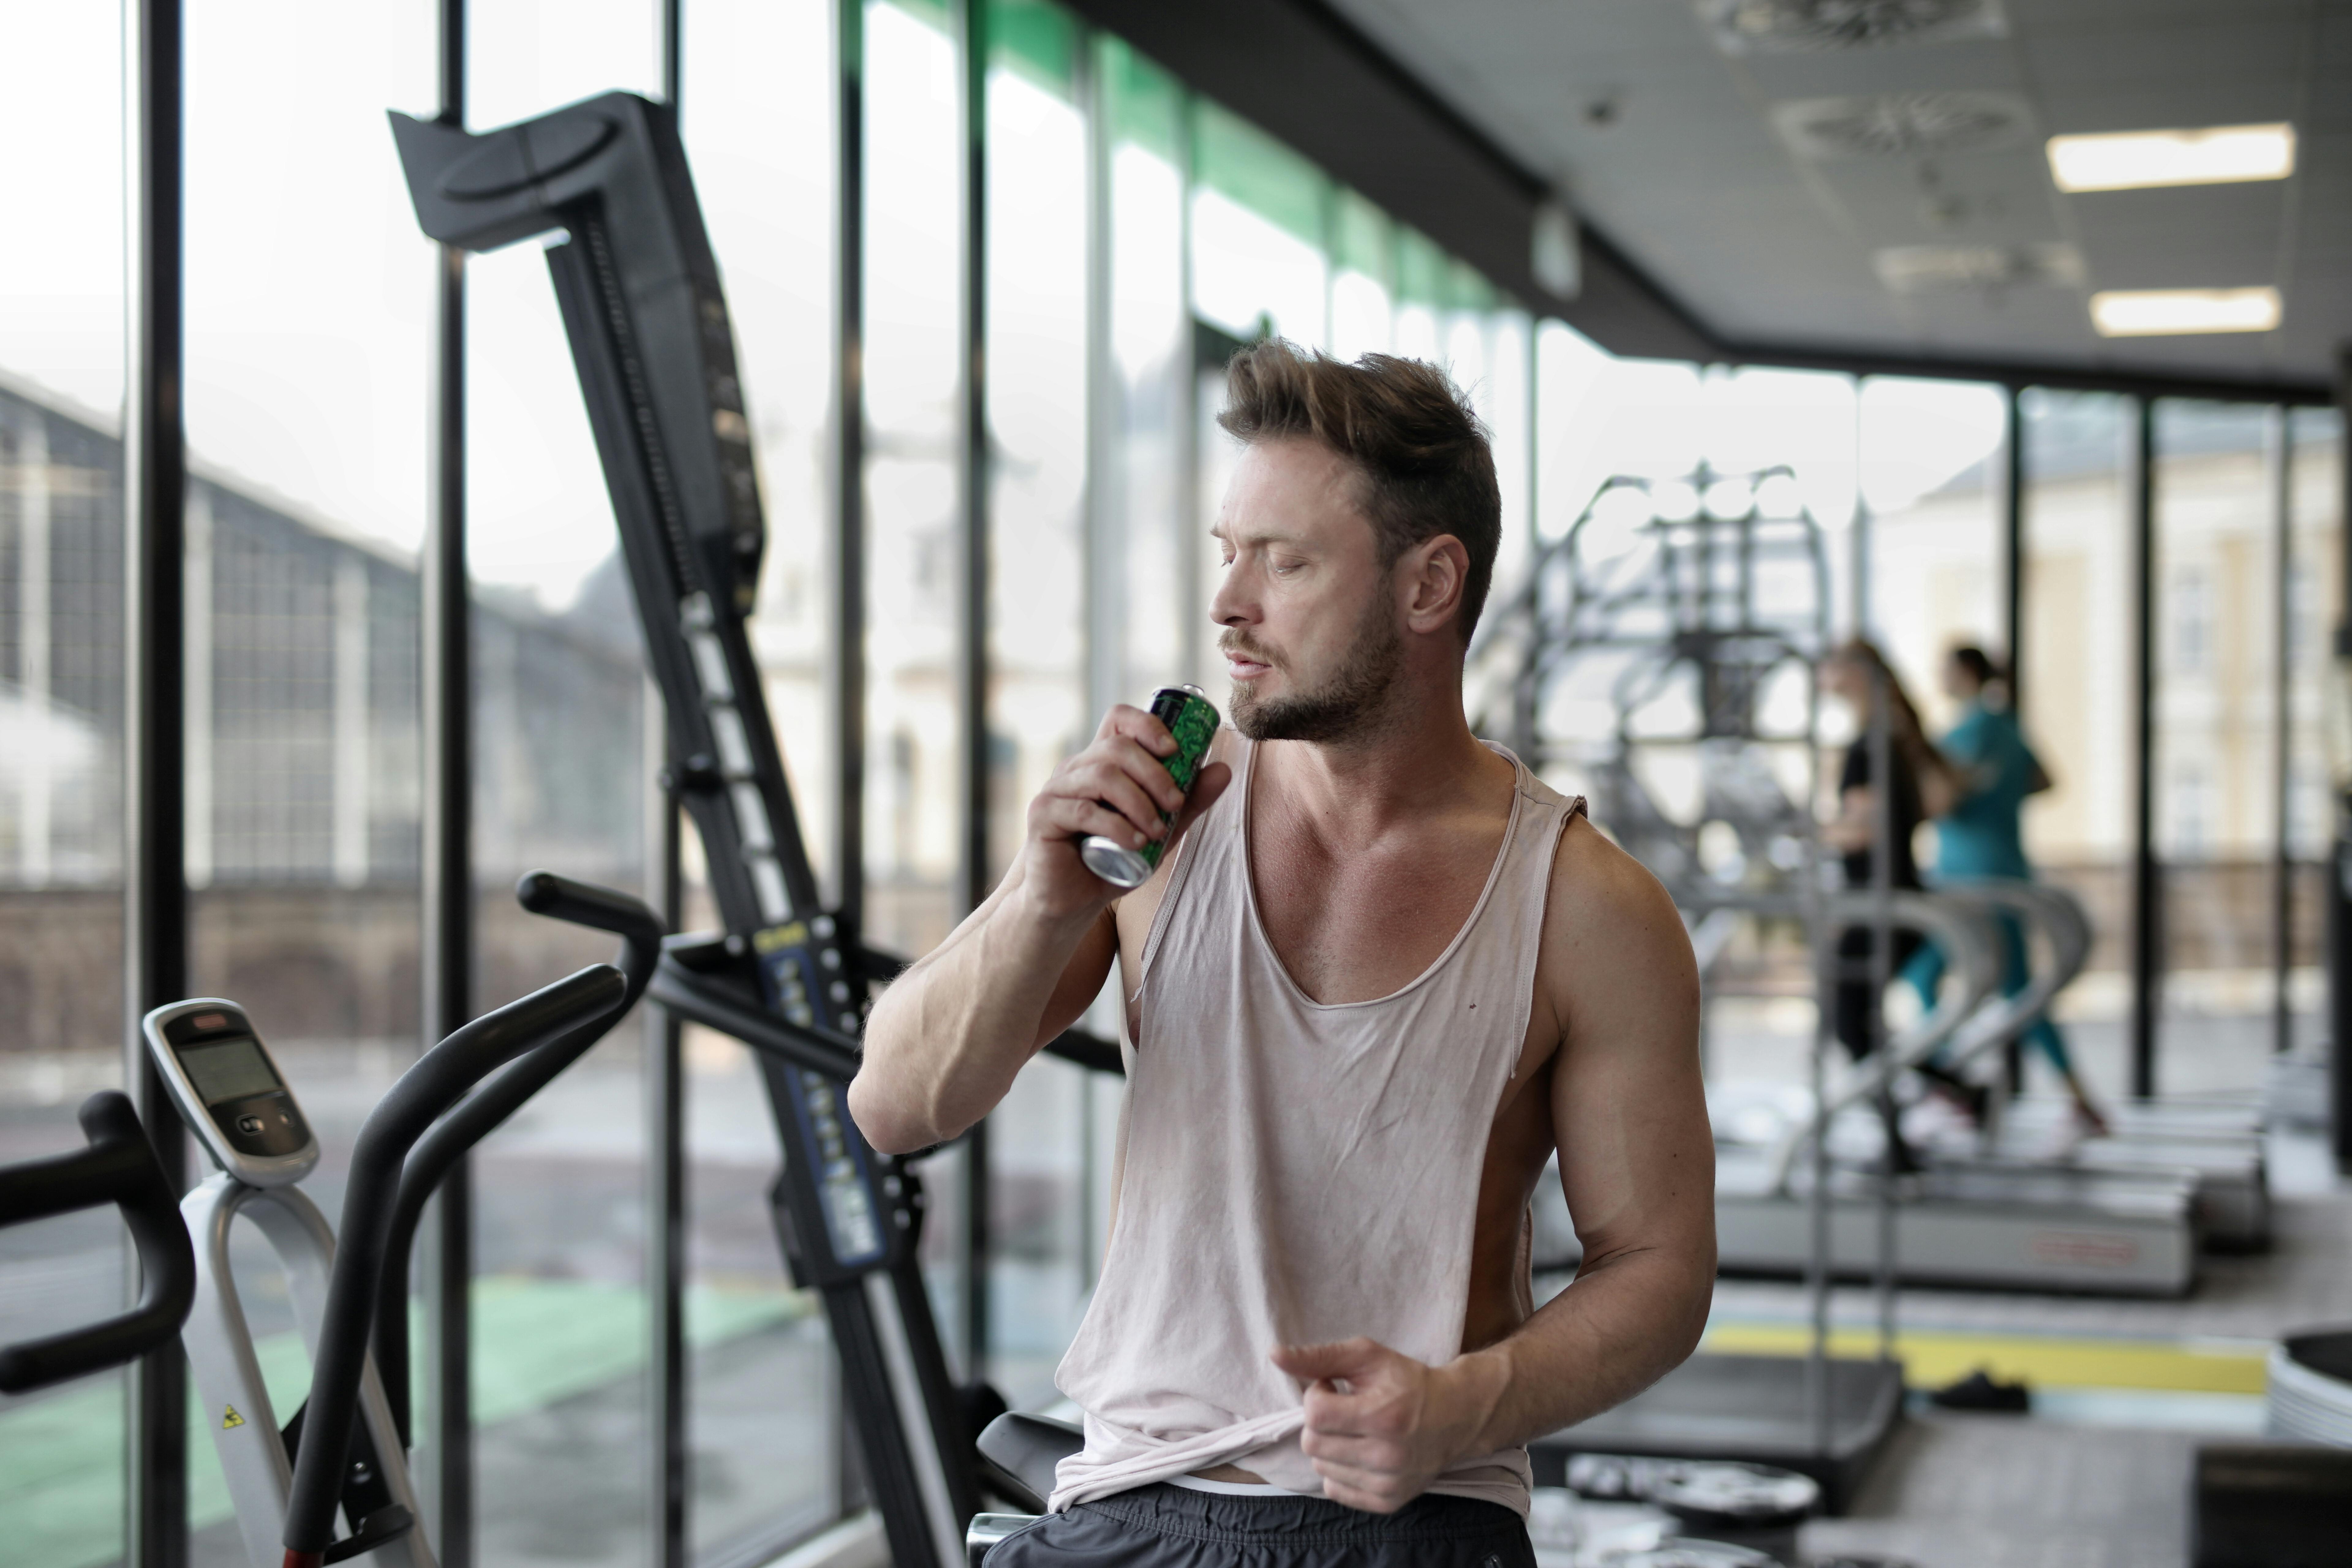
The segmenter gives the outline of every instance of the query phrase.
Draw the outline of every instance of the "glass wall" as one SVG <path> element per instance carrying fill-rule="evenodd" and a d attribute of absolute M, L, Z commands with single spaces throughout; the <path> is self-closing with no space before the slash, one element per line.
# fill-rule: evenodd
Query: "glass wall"
<path fill-rule="evenodd" d="M 833 878 L 835 757 L 826 690 L 832 636 L 828 451 L 834 412 L 832 223 L 835 157 L 832 7 L 823 0 L 697 0 L 686 19 L 681 114 L 699 200 L 723 273 L 760 471 L 769 540 L 752 637 L 804 835 L 822 876 Z M 749 1561 L 831 1520 L 843 1499 L 842 1423 L 820 1303 L 791 1285 L 767 1203 L 780 1155 L 763 1085 L 748 1051 L 726 1036 L 689 1026 L 683 1043 L 688 1104 L 689 1537 L 698 1561 Z M 709 929 L 717 921 L 696 875 L 700 847 L 688 832 L 688 928 Z"/>
<path fill-rule="evenodd" d="M 944 13 L 876 1 L 865 10 L 866 504 L 866 519 L 867 731 L 866 822 L 866 939 L 910 956 L 933 947 L 955 920 L 960 731 L 954 685 L 961 562 L 957 524 L 957 398 L 959 384 L 959 65 Z"/>
<path fill-rule="evenodd" d="M 1861 384 L 1856 439 L 1869 578 L 1867 623 L 1932 733 L 1939 733 L 1959 716 L 1940 683 L 1940 671 L 1951 647 L 1968 643 L 2006 659 L 2004 459 L 2008 401 L 2000 388 L 1975 384 L 1874 377 Z"/>
<path fill-rule="evenodd" d="M 1021 848 L 1028 803 L 1055 766 L 1092 737 L 1088 665 L 1089 228 L 1094 153 L 1078 95 L 1084 64 L 1077 25 L 1059 8 L 1028 0 L 1003 0 L 990 6 L 985 143 L 987 203 L 987 417 L 991 436 L 989 708 L 989 878 L 1000 876 Z M 990 1149 L 990 1374 L 1015 1403 L 1051 1402 L 1050 1369 L 1075 1328 L 1089 1281 L 1076 1270 L 1085 1072 L 1050 1058 L 1031 1064 L 992 1118 Z"/>
<path fill-rule="evenodd" d="M 2331 629 L 2344 619 L 2344 437 L 2342 418 L 2335 410 L 2297 409 L 2288 415 L 2288 506 L 2284 543 L 2284 592 L 2282 626 L 2287 732 L 2283 781 L 2284 849 L 2289 890 L 2281 991 L 2273 999 L 2279 1043 L 2299 1050 L 2315 1047 L 2323 1041 L 2326 978 L 2321 953 L 2325 878 L 2331 857 L 2334 811 L 2329 773 L 2344 760 L 2331 755 L 2326 726 L 2327 692 L 2335 676 Z"/>
<path fill-rule="evenodd" d="M 2134 730 L 2135 594 L 2128 493 L 2128 447 L 2135 415 L 2129 400 L 2110 395 L 2029 389 L 2020 398 L 2024 470 L 2021 647 L 2018 673 L 2019 714 L 2052 781 L 2052 788 L 2031 798 L 2023 814 L 2027 852 L 2041 875 L 2069 889 L 2085 902 L 2095 934 L 2088 970 L 2060 999 L 2053 1013 L 2070 1030 L 2075 1057 L 2096 1091 L 2110 1097 L 2128 1092 L 2129 959 L 2137 738 Z"/>
<path fill-rule="evenodd" d="M 2153 762 L 2156 851 L 2163 866 L 2159 1089 L 2168 1093 L 2259 1087 L 2273 1042 L 2274 851 L 2280 828 L 2276 773 L 2279 708 L 2280 541 L 2267 409 L 2168 400 L 2156 405 L 2153 605 L 2157 742 Z"/>
<path fill-rule="evenodd" d="M 612 953 L 611 939 L 522 912 L 512 896 L 516 878 L 537 867 L 636 891 L 648 886 L 642 792 L 648 771 L 643 666 L 611 511 L 541 246 L 527 243 L 468 261 L 468 555 L 475 584 L 476 1002 L 493 1006 Z M 472 1305 L 478 1551 L 488 1562 L 634 1564 L 648 1556 L 645 1156 L 638 1023 L 627 1019 L 478 1149 L 474 1158 L 475 1268 Z M 489 0 L 471 6 L 470 124 L 499 126 L 613 89 L 659 94 L 657 9 L 646 0 Z M 551 621 L 552 636 L 528 643 L 507 629 L 526 615 Z"/>
<path fill-rule="evenodd" d="M 11 19 L 11 46 L 0 54 L 0 138 L 23 150 L 10 191 L 19 212 L 39 215 L 42 243 L 0 247 L 0 1162 L 36 1158 L 80 1146 L 74 1111 L 87 1093 L 121 1083 L 121 509 L 116 423 L 123 385 L 121 8 L 51 7 Z M 0 1536 L 26 1556 L 64 1564 L 106 1563 L 121 1553 L 124 1488 L 121 1376 L 110 1373 L 27 1397 L 0 1396 Z M 48 1332 L 115 1310 L 122 1293 L 121 1226 L 110 1213 L 84 1213 L 0 1233 L 0 1341 Z"/>

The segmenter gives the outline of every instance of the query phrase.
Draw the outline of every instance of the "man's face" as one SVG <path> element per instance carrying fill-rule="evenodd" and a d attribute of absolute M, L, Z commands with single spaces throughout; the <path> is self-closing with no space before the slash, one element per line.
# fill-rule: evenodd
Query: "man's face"
<path fill-rule="evenodd" d="M 1382 563 L 1373 527 L 1360 506 L 1363 480 L 1352 465 L 1319 441 L 1289 439 L 1255 444 L 1244 450 L 1213 532 L 1221 546 L 1224 573 L 1212 607 L 1234 684 L 1233 720 L 1250 740 L 1339 741 L 1376 721 L 1397 673 L 1403 648 L 1390 568 Z"/>

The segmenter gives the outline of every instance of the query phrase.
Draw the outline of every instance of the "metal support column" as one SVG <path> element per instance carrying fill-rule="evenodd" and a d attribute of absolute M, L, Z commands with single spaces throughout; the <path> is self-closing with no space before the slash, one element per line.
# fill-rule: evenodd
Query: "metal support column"
<path fill-rule="evenodd" d="M 990 588 L 990 461 L 986 369 L 986 0 L 956 0 L 952 7 L 960 60 L 959 129 L 960 308 L 957 489 L 961 528 L 956 688 L 961 746 L 958 913 L 976 909 L 990 889 L 989 834 L 988 629 Z M 966 1134 L 961 1247 L 964 1377 L 972 1382 L 985 1378 L 989 1340 L 987 1281 L 990 1252 L 988 1123 L 984 1119 Z"/>
<path fill-rule="evenodd" d="M 2023 720 L 2024 584 L 2026 552 L 2024 501 L 2024 429 L 2021 389 L 2012 384 L 2004 390 L 2007 416 L 2001 478 L 2001 509 L 2004 530 L 2002 667 L 2006 674 L 2011 714 L 2021 726 Z M 2003 1049 L 2003 1072 L 2012 1097 L 2024 1089 L 2024 1066 L 2021 1042 L 2012 1039 Z"/>
<path fill-rule="evenodd" d="M 1084 485 L 1087 605 L 1087 710 L 1090 721 L 1120 700 L 1132 700 L 1128 688 L 1124 615 L 1127 561 L 1121 458 L 1126 419 L 1125 388 L 1111 343 L 1112 240 L 1111 225 L 1113 132 L 1110 90 L 1096 41 L 1089 37 L 1077 50 L 1077 89 L 1086 138 L 1086 291 L 1085 307 L 1087 454 Z"/>
<path fill-rule="evenodd" d="M 2328 873 L 2323 886 L 2330 1048 L 2331 1142 L 2337 1171 L 2352 1175 L 2352 796 L 2344 790 L 2344 759 L 2332 759 L 2332 839 Z M 2341 421 L 2339 439 L 2339 515 L 2352 531 L 2352 461 L 2341 460 L 2352 448 L 2352 341 L 2337 348 L 2336 404 Z M 2335 631 L 2332 683 L 2340 688 L 2352 677 L 2352 549 L 2338 549 L 2340 620 Z"/>
<path fill-rule="evenodd" d="M 142 1044 L 139 1022 L 147 1011 L 188 994 L 188 898 L 185 875 L 184 637 L 186 468 L 184 405 L 184 32 L 180 0 L 127 0 L 125 11 L 126 298 L 124 701 L 124 1078 L 176 1188 L 185 1184 L 185 1145 L 176 1111 Z M 187 1563 L 187 1366 L 176 1341 L 132 1363 L 127 1373 L 125 1562 L 133 1568 L 181 1568 Z M 140 1289 L 135 1262 L 125 1268 L 131 1292 Z"/>
<path fill-rule="evenodd" d="M 833 647 L 827 679 L 834 746 L 832 862 L 833 902 L 844 933 L 862 941 L 866 741 L 866 601 L 864 487 L 866 425 L 863 395 L 864 171 L 863 43 L 866 0 L 834 0 L 832 10 L 835 145 L 833 223 L 833 374 L 831 454 Z M 844 1514 L 864 1504 L 867 1494 L 860 1463 L 863 1448 L 835 1381 L 840 1464 L 836 1473 L 836 1502 Z"/>
<path fill-rule="evenodd" d="M 2135 797 L 2132 909 L 2131 1094 L 2148 1100 L 2156 1094 L 2156 1048 L 2160 1004 L 2162 921 L 2161 873 L 2155 849 L 2155 624 L 2158 604 L 2154 554 L 2154 400 L 2143 395 L 2134 400 L 2126 523 L 2131 531 L 2134 595 L 2133 690 L 2135 746 Z"/>
<path fill-rule="evenodd" d="M 2290 833 L 2291 771 L 2293 750 L 2293 645 L 2292 605 L 2294 551 L 2292 476 L 2293 411 L 2282 405 L 2268 409 L 2265 423 L 2266 480 L 2272 507 L 2273 623 L 2272 801 L 2273 818 L 2272 924 L 2273 959 L 2273 1043 L 2274 1054 L 2287 1052 L 2293 1042 L 2290 986 L 2294 930 L 2293 906 L 2294 849 Z"/>
<path fill-rule="evenodd" d="M 676 109 L 681 105 L 683 64 L 682 47 L 683 0 L 661 0 L 658 45 L 660 61 L 663 100 Z"/>
<path fill-rule="evenodd" d="M 689 1226 L 681 1026 L 675 1013 L 647 1000 L 645 1022 L 646 1122 L 648 1150 L 648 1237 L 646 1264 L 649 1307 L 648 1422 L 652 1431 L 653 1562 L 656 1568 L 685 1568 L 690 1561 L 690 1456 L 688 1417 L 689 1367 L 685 1319 Z M 646 679 L 646 751 L 653 777 L 646 783 L 652 830 L 646 840 L 656 855 L 649 869 L 649 900 L 672 931 L 681 923 L 683 885 L 680 806 L 664 752 L 667 724 L 657 682 Z"/>
<path fill-rule="evenodd" d="M 832 442 L 834 622 L 835 654 L 830 673 L 835 775 L 832 869 L 836 910 L 853 938 L 862 931 L 866 736 L 865 413 L 863 398 L 864 186 L 862 66 L 865 0 L 836 0 L 833 7 L 836 146 L 834 222 L 834 372 Z"/>
<path fill-rule="evenodd" d="M 437 259 L 429 461 L 429 511 L 421 569 L 421 724 L 424 772 L 421 882 L 422 1045 L 429 1046 L 471 1019 L 473 1000 L 473 895 L 471 858 L 470 608 L 467 565 L 466 262 L 463 250 L 444 245 Z M 424 1458 L 419 1474 L 430 1533 L 445 1568 L 471 1568 L 475 1561 L 470 1372 L 471 1161 L 460 1160 L 443 1180 L 423 1242 L 426 1405 L 415 1436 Z M 464 0 L 438 0 L 438 121 L 462 126 L 466 101 L 467 9 Z"/>
<path fill-rule="evenodd" d="M 1855 479 L 1848 544 L 1850 637 L 1864 639 L 1873 639 L 1873 514 L 1861 483 L 1863 461 L 1863 400 L 1868 378 L 1857 377 L 1853 381 L 1856 398 L 1853 422 Z"/>
<path fill-rule="evenodd" d="M 2026 541 L 2024 501 L 2024 430 L 2021 390 L 2013 384 L 2006 389 L 2007 431 L 2001 472 L 2001 509 L 2005 542 L 2003 575 L 2003 664 L 2008 679 L 2011 712 L 2023 719 L 2022 653 L 2025 645 L 2023 582 L 2025 574 Z"/>
<path fill-rule="evenodd" d="M 688 1423 L 689 1364 L 686 1336 L 686 1291 L 689 1227 L 681 1023 L 673 1012 L 648 1000 L 645 1005 L 644 1063 L 647 1158 L 648 1424 L 651 1430 L 651 1556 L 655 1568 L 686 1568 L 690 1562 L 690 1436 Z M 644 746 L 649 833 L 648 897 L 668 931 L 677 931 L 683 918 L 681 811 L 667 753 L 667 719 L 659 685 L 649 674 L 643 684 Z M 683 0 L 662 0 L 659 39 L 664 98 L 682 118 Z"/>
<path fill-rule="evenodd" d="M 1171 405 L 1174 418 L 1177 529 L 1176 552 L 1182 679 L 1213 687 L 1213 678 L 1206 667 L 1212 645 L 1203 629 L 1208 609 L 1202 537 L 1206 524 L 1202 480 L 1201 375 L 1193 308 L 1192 214 L 1194 182 L 1195 112 L 1191 94 L 1183 94 L 1179 110 L 1177 149 L 1179 181 L 1178 224 L 1180 340 L 1169 367 L 1175 383 Z"/>

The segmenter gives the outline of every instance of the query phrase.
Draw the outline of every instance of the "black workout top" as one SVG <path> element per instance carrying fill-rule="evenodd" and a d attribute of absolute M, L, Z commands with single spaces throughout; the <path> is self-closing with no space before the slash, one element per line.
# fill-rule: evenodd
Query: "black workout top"
<path fill-rule="evenodd" d="M 1890 747 L 1895 785 L 1892 795 L 1892 887 L 1916 889 L 1923 886 L 1914 856 L 1913 840 L 1924 816 L 1917 780 L 1898 747 Z M 1851 742 L 1846 751 L 1839 780 L 1840 794 L 1872 785 L 1871 748 L 1866 735 Z M 1844 881 L 1849 888 L 1866 889 L 1873 884 L 1874 853 L 1870 847 L 1842 856 Z"/>

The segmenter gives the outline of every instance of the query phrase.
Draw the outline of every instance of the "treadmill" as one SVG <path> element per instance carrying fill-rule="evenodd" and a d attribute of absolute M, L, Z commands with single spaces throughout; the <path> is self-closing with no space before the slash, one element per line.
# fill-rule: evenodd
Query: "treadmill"
<path fill-rule="evenodd" d="M 2201 1249 L 2257 1250 L 2269 1240 L 2269 1202 L 2262 1144 L 2251 1106 L 2121 1107 L 2112 1137 L 2068 1138 L 2059 1100 L 2009 1101 L 2000 1056 L 2079 973 L 2091 943 L 2089 924 L 2071 895 L 2044 884 L 1990 881 L 1914 898 L 1896 921 L 1931 937 L 1948 955 L 1973 942 L 1986 951 L 1950 966 L 1961 973 L 1960 998 L 1936 1010 L 1960 1015 L 1937 1039 L 1917 1029 L 1890 1043 L 1897 1070 L 1938 1054 L 1948 1070 L 1995 1068 L 1983 1129 L 1936 1139 L 1920 1149 L 1927 1167 L 1911 1178 L 1895 1226 L 1897 1272 L 1907 1282 L 2124 1295 L 2179 1296 L 2193 1288 Z M 1815 1125 L 1807 1099 L 1724 1089 L 1710 1096 L 1718 1131 L 1718 1223 L 1721 1265 L 1727 1272 L 1789 1273 L 1802 1269 L 1809 1254 L 1806 1173 L 1784 1157 Z M 1875 1158 L 1883 1136 L 1853 1088 L 1829 1100 L 1832 1270 L 1853 1276 L 1878 1267 L 1878 1238 L 1861 1163 Z M 1998 996 L 1991 917 L 2004 914 L 2047 936 L 2052 959 L 2016 996 Z M 1756 1136 L 1779 1117 L 1777 1133 Z"/>
<path fill-rule="evenodd" d="M 903 962 L 867 948 L 852 924 L 819 898 L 747 630 L 766 539 L 730 316 L 671 108 L 616 91 L 484 133 L 394 113 L 389 119 L 420 226 L 431 239 L 476 253 L 552 233 L 547 259 L 614 507 L 650 668 L 665 699 L 668 776 L 700 836 L 721 931 L 669 938 L 647 994 L 676 1015 L 717 1028 L 753 1047 L 782 1150 L 782 1173 L 770 1198 L 772 1218 L 794 1282 L 822 1297 L 868 1484 L 897 1568 L 956 1568 L 982 1492 L 972 1427 L 1003 1405 L 990 1390 L 953 1384 L 916 1257 L 925 1205 L 916 1161 L 874 1152 L 847 1114 L 843 1090 L 856 1070 L 870 986 L 899 972 Z M 1045 1048 L 1096 1070 L 1119 1070 L 1115 1046 L 1074 1030 Z"/>

